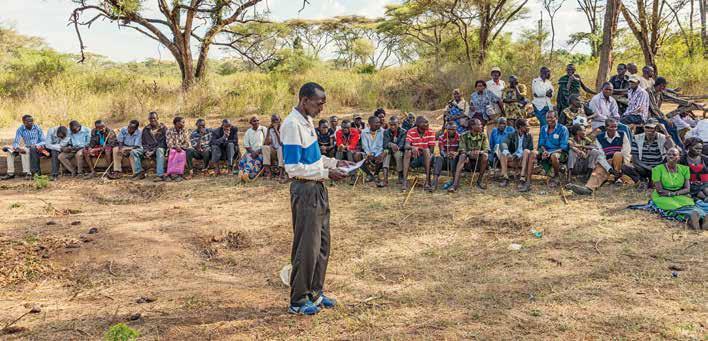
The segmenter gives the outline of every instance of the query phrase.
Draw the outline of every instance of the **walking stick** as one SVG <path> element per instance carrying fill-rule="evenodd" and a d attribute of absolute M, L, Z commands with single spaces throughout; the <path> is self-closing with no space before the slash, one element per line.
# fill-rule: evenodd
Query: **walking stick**
<path fill-rule="evenodd" d="M 103 173 L 101 177 L 101 179 L 106 176 L 107 173 L 111 168 L 114 162 L 114 160 L 111 161 L 111 162 Z"/>
<path fill-rule="evenodd" d="M 410 190 L 409 191 L 403 203 L 403 206 L 405 206 L 409 199 L 417 183 L 418 179 L 417 175 L 414 179 L 413 183 Z"/>
<path fill-rule="evenodd" d="M 470 186 L 471 188 L 474 184 L 474 180 L 477 173 L 476 171 L 478 163 L 480 157 L 478 154 L 477 157 L 475 160 L 475 164 L 473 168 L 473 172 L 471 176 Z"/>
<path fill-rule="evenodd" d="M 92 172 L 95 168 L 100 159 L 101 156 L 103 152 L 103 147 L 99 152 L 98 156 L 97 156 L 96 160 L 93 165 L 92 170 Z"/>
<path fill-rule="evenodd" d="M 264 168 L 263 166 L 259 172 L 251 181 L 252 182 L 258 179 L 260 175 L 264 172 L 265 168 L 265 165 Z"/>

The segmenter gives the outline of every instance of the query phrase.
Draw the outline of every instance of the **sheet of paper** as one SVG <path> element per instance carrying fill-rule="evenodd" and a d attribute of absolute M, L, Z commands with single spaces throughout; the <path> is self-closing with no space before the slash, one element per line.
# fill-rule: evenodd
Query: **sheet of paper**
<path fill-rule="evenodd" d="M 350 166 L 344 167 L 339 167 L 340 170 L 347 173 L 350 173 L 356 170 L 362 166 L 366 160 L 366 159 L 363 160 Z"/>

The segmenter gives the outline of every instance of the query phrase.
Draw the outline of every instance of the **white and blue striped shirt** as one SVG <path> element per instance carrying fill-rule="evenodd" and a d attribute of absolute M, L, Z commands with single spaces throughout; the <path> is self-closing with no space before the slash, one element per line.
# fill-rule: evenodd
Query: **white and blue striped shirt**
<path fill-rule="evenodd" d="M 297 109 L 293 108 L 292 112 L 287 116 L 283 122 L 281 129 L 281 135 L 283 147 L 283 154 L 285 169 L 290 178 L 301 178 L 311 180 L 323 180 L 329 177 L 329 169 L 336 167 L 337 160 L 332 158 L 322 156 L 320 152 L 316 131 L 311 117 L 301 114 Z"/>
<path fill-rule="evenodd" d="M 19 147 L 21 139 L 24 143 L 25 147 L 44 145 L 44 137 L 43 133 L 41 129 L 37 124 L 33 124 L 31 128 L 27 129 L 24 124 L 17 129 L 16 133 L 15 138 L 12 145 L 13 149 L 17 149 Z"/>

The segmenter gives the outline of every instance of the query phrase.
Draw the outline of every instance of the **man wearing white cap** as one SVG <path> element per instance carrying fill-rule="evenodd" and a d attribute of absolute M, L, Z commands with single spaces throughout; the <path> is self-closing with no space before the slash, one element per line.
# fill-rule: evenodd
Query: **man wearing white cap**
<path fill-rule="evenodd" d="M 502 98 L 502 92 L 506 86 L 505 82 L 501 78 L 501 69 L 495 66 L 491 70 L 491 75 L 492 79 L 486 81 L 487 89 L 496 95 L 497 97 Z"/>
<path fill-rule="evenodd" d="M 625 124 L 642 124 L 649 118 L 649 95 L 646 90 L 639 86 L 639 78 L 632 74 L 628 79 L 629 83 L 628 98 L 628 104 L 627 109 L 622 116 L 621 122 Z"/>

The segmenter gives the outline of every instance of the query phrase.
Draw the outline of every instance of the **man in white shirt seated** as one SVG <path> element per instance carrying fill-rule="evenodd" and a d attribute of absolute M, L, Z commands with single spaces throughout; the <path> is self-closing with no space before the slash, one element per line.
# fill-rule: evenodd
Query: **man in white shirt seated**
<path fill-rule="evenodd" d="M 617 120 L 620 118 L 618 110 L 618 106 L 616 100 L 612 97 L 613 87 L 611 83 L 605 81 L 601 88 L 601 92 L 593 96 L 589 104 L 592 114 L 587 117 L 591 120 L 591 127 L 595 135 L 598 134 L 600 128 L 605 126 L 606 120 L 610 118 Z"/>
<path fill-rule="evenodd" d="M 260 125 L 258 117 L 254 116 L 249 120 L 251 127 L 246 132 L 244 136 L 244 147 L 246 152 L 239 162 L 239 176 L 242 180 L 246 181 L 250 179 L 254 179 L 259 173 L 263 166 L 263 156 L 262 149 L 268 132 L 266 127 Z"/>

